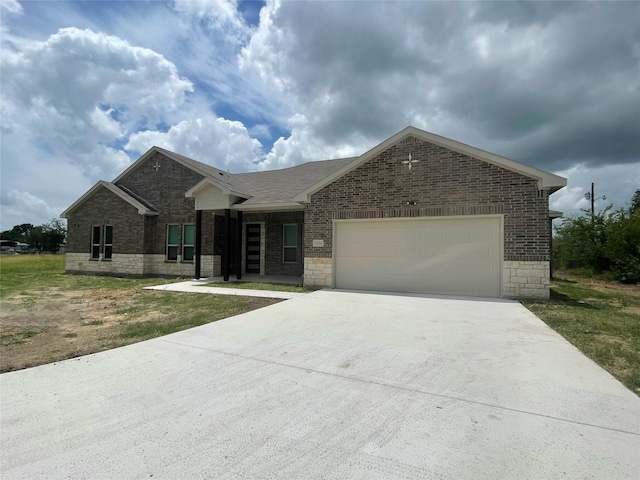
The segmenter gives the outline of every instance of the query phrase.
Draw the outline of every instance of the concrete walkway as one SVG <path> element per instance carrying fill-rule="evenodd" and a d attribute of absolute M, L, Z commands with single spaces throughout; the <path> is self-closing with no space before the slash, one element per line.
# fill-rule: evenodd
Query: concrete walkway
<path fill-rule="evenodd" d="M 305 295 L 305 293 L 289 292 L 269 290 L 261 290 L 221 287 L 204 286 L 213 282 L 215 280 L 208 279 L 204 280 L 196 280 L 146 287 L 144 289 L 180 292 L 201 293 L 224 295 L 248 296 L 268 298 L 290 299 Z"/>
<path fill-rule="evenodd" d="M 0 478 L 5 479 L 117 478 L 332 479 L 640 479 L 640 399 L 516 302 L 327 291 L 319 291 L 218 322 L 114 350 L 0 376 Z"/>

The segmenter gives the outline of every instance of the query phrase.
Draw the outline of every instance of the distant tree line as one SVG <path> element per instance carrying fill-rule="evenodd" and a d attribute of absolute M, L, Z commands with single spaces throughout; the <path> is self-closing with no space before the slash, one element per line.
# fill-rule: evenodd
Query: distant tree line
<path fill-rule="evenodd" d="M 640 283 L 640 190 L 636 190 L 628 207 L 613 211 L 610 206 L 599 212 L 592 214 L 585 210 L 583 215 L 565 219 L 562 224 L 556 226 L 553 244 L 553 257 L 555 268 L 574 269 L 582 269 L 592 273 L 610 273 L 616 279 L 622 282 L 635 284 Z"/>
<path fill-rule="evenodd" d="M 57 253 L 61 244 L 65 243 L 67 230 L 65 225 L 62 220 L 53 218 L 50 222 L 41 225 L 35 226 L 29 223 L 14 226 L 11 230 L 2 231 L 0 234 L 0 239 L 25 243 L 29 244 L 30 248 L 37 251 Z"/>

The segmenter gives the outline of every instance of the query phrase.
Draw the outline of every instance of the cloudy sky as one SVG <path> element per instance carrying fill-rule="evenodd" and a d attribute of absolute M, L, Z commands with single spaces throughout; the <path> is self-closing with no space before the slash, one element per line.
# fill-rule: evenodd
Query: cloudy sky
<path fill-rule="evenodd" d="M 597 208 L 613 202 L 614 208 L 624 207 L 640 184 L 640 2 L 435 2 L 333 1 L 329 2 L 157 1 L 36 1 L 0 0 L 1 73 L 1 230 L 23 223 L 41 224 L 56 216 L 100 179 L 111 180 L 154 144 L 233 172 L 286 167 L 306 161 L 361 154 L 409 124 L 568 177 L 569 186 L 551 197 L 551 208 L 571 213 L 589 205 L 582 195 L 596 182 L 596 194 L 608 197 L 595 203 Z"/>

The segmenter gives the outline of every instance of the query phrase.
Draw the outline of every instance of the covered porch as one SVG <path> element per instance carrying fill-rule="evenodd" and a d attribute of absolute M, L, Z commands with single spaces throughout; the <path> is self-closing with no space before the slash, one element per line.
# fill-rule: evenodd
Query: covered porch
<path fill-rule="evenodd" d="M 220 281 L 239 280 L 264 283 L 278 283 L 296 285 L 301 285 L 304 271 L 303 253 L 304 205 L 286 202 L 273 205 L 252 205 L 244 195 L 226 188 L 207 179 L 201 182 L 185 193 L 186 197 L 195 198 L 196 215 L 194 253 L 194 278 Z M 203 215 L 214 215 L 213 232 L 203 230 Z M 212 254 L 214 258 L 213 267 L 203 269 L 202 257 Z M 205 242 L 210 250 L 212 242 L 212 252 L 202 249 Z"/>

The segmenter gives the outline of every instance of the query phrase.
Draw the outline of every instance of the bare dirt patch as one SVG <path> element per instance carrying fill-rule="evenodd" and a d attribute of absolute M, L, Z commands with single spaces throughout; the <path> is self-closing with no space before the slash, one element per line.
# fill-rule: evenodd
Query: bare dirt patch
<path fill-rule="evenodd" d="M 67 290 L 54 287 L 41 291 L 26 291 L 2 299 L 0 322 L 0 372 L 4 372 L 21 369 L 101 351 L 135 342 L 142 339 L 122 338 L 120 334 L 125 326 L 140 322 L 163 322 L 177 317 L 176 310 L 160 306 L 154 309 L 154 300 L 161 302 L 163 295 L 166 301 L 167 292 L 157 292 L 140 289 L 106 290 Z M 242 305 L 231 308 L 228 316 L 263 307 L 279 301 L 274 299 L 242 297 Z M 146 308 L 135 310 L 140 304 Z M 225 316 L 221 315 L 211 319 L 216 320 Z M 207 295 L 212 303 L 214 296 Z"/>

